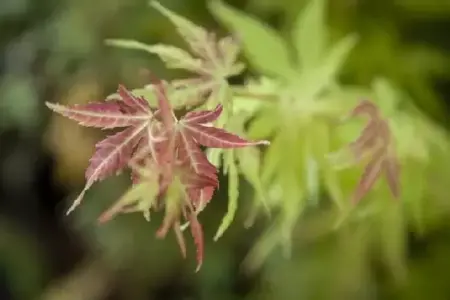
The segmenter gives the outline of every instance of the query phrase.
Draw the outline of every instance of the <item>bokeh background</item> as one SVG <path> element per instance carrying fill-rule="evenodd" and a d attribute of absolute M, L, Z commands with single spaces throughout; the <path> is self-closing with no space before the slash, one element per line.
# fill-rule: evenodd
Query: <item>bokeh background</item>
<path fill-rule="evenodd" d="M 315 214 L 295 234 L 292 258 L 272 257 L 262 269 L 252 273 L 243 271 L 240 265 L 262 228 L 243 229 L 243 218 L 238 217 L 229 231 L 217 243 L 211 240 L 226 209 L 227 198 L 223 189 L 201 217 L 206 237 L 206 256 L 202 271 L 195 275 L 194 247 L 190 245 L 191 260 L 182 261 L 175 239 L 171 236 L 160 242 L 153 235 L 160 221 L 157 216 L 150 224 L 135 214 L 121 216 L 109 225 L 97 226 L 96 217 L 126 189 L 129 183 L 126 175 L 110 179 L 93 187 L 77 212 L 69 217 L 63 215 L 69 203 L 84 185 L 83 173 L 96 141 L 102 136 L 101 132 L 83 128 L 50 112 L 44 105 L 45 101 L 72 104 L 100 100 L 113 92 L 119 82 L 131 87 L 139 87 L 147 83 L 141 72 L 144 67 L 165 78 L 174 78 L 178 73 L 166 70 L 157 58 L 144 53 L 107 47 L 103 42 L 105 38 L 127 38 L 149 43 L 183 44 L 172 25 L 148 5 L 146 0 L 1 0 L 0 8 L 0 299 L 90 300 L 111 299 L 141 300 L 148 299 L 379 299 L 450 299 L 450 218 L 446 218 L 421 235 L 411 232 L 407 237 L 407 252 L 405 262 L 408 271 L 405 280 L 396 280 L 380 267 L 376 258 L 362 265 L 357 245 L 350 250 L 336 245 L 355 243 L 364 235 L 341 231 L 323 235 L 316 233 L 322 214 Z M 383 75 L 411 94 L 421 109 L 448 131 L 450 116 L 450 2 L 445 0 L 333 0 L 329 2 L 329 24 L 332 35 L 356 31 L 362 38 L 343 69 L 344 81 L 367 85 L 374 76 Z M 228 2 L 285 33 L 304 4 L 305 0 L 233 0 Z M 163 5 L 208 28 L 224 32 L 209 13 L 204 0 L 163 0 Z M 369 280 L 358 280 L 365 275 Z"/>

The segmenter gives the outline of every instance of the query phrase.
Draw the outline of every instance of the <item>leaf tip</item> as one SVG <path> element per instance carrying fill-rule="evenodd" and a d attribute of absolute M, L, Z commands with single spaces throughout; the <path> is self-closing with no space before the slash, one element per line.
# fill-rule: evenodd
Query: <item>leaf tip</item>
<path fill-rule="evenodd" d="M 195 271 L 195 273 L 198 273 L 200 270 L 202 266 L 202 263 L 199 263 L 196 268 Z"/>

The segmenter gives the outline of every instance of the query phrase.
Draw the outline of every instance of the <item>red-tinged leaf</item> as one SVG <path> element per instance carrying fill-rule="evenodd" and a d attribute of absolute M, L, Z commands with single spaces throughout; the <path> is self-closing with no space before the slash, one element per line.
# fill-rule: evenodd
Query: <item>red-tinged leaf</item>
<path fill-rule="evenodd" d="M 95 153 L 90 160 L 90 163 L 86 171 L 86 181 L 93 177 L 97 178 L 97 180 L 102 180 L 107 177 L 116 174 L 121 171 L 126 167 L 135 147 L 139 141 L 140 135 L 140 129 L 131 127 L 106 138 L 97 144 Z M 102 167 L 99 168 L 100 164 Z"/>
<path fill-rule="evenodd" d="M 238 136 L 221 129 L 213 127 L 208 127 L 200 125 L 196 125 L 192 124 L 187 125 L 183 124 L 186 131 L 201 145 L 212 148 L 237 148 L 258 145 L 267 145 L 271 144 L 267 141 L 249 141 Z"/>
<path fill-rule="evenodd" d="M 181 176 L 181 180 L 184 185 L 187 189 L 196 188 L 202 188 L 206 186 L 218 187 L 219 183 L 217 177 L 216 178 L 212 178 L 209 176 L 201 174 L 197 174 L 193 172 L 184 172 Z"/>
<path fill-rule="evenodd" d="M 69 214 L 80 204 L 85 193 L 95 182 L 103 179 L 113 170 L 118 167 L 118 162 L 122 162 L 124 153 L 126 154 L 129 150 L 130 146 L 134 144 L 140 133 L 144 130 L 147 125 L 145 123 L 138 127 L 131 128 L 127 135 L 120 135 L 125 138 L 122 140 L 118 139 L 118 135 L 115 135 L 115 138 L 111 138 L 110 142 L 104 144 L 101 148 L 101 154 L 95 154 L 86 174 L 86 185 L 80 194 L 68 210 L 66 214 Z M 108 144 L 112 147 L 107 147 Z"/>
<path fill-rule="evenodd" d="M 219 104 L 214 110 L 198 111 L 193 111 L 186 114 L 183 118 L 183 123 L 188 124 L 201 124 L 210 123 L 216 121 L 222 112 L 223 110 L 223 106 Z"/>
<path fill-rule="evenodd" d="M 139 112 L 150 114 L 152 113 L 149 106 L 147 101 L 141 97 L 137 97 L 135 96 L 122 85 L 119 85 L 118 89 L 118 93 L 124 103 L 129 107 Z"/>
<path fill-rule="evenodd" d="M 391 156 L 386 157 L 386 158 L 383 163 L 383 167 L 391 193 L 393 194 L 394 198 L 398 199 L 400 196 L 400 167 L 398 162 L 395 157 L 391 155 Z"/>
<path fill-rule="evenodd" d="M 368 100 L 363 100 L 352 110 L 347 118 L 366 115 L 367 116 L 371 119 L 376 119 L 380 118 L 379 110 L 377 106 L 372 102 Z"/>
<path fill-rule="evenodd" d="M 194 241 L 196 245 L 197 251 L 197 263 L 196 272 L 198 272 L 202 266 L 204 253 L 204 243 L 203 230 L 201 225 L 199 222 L 195 213 L 192 213 L 189 220 L 190 222 L 191 233 L 194 239 Z"/>
<path fill-rule="evenodd" d="M 381 174 L 384 161 L 384 158 L 381 153 L 377 153 L 379 154 L 374 156 L 368 164 L 365 169 L 356 188 L 356 190 L 353 195 L 352 202 L 356 204 L 363 198 L 372 187 Z"/>
<path fill-rule="evenodd" d="M 372 154 L 372 159 L 366 167 L 352 200 L 355 203 L 361 199 L 373 185 L 383 171 L 385 175 L 390 189 L 395 198 L 398 198 L 400 193 L 399 178 L 399 166 L 393 153 L 389 153 L 392 148 L 392 134 L 387 120 L 383 119 L 377 106 L 368 100 L 364 100 L 359 103 L 352 111 L 349 115 L 349 117 L 361 116 L 365 115 L 369 117 L 369 122 L 361 134 L 356 141 L 350 143 L 349 147 L 356 157 L 358 161 L 364 153 L 368 153 Z"/>
<path fill-rule="evenodd" d="M 174 116 L 167 94 L 164 84 L 161 80 L 151 74 L 150 73 L 150 77 L 153 84 L 155 93 L 158 101 L 158 105 L 161 118 L 165 128 L 168 131 L 170 131 L 174 124 L 175 120 Z"/>
<path fill-rule="evenodd" d="M 205 154 L 191 137 L 190 137 L 182 131 L 180 131 L 177 140 L 179 144 L 178 149 L 178 158 L 183 164 L 187 164 L 193 169 L 195 173 L 200 174 L 204 174 L 213 178 L 217 177 L 216 175 L 217 171 L 216 167 L 209 162 Z"/>
<path fill-rule="evenodd" d="M 200 211 L 209 203 L 213 196 L 215 191 L 216 187 L 212 186 L 206 186 L 202 188 L 193 188 L 188 190 L 188 194 L 191 202 L 194 206 L 197 212 Z"/>
<path fill-rule="evenodd" d="M 106 129 L 111 128 L 134 126 L 148 120 L 148 116 L 143 114 L 130 115 L 123 112 L 121 104 L 119 101 L 109 101 L 102 103 L 91 103 L 82 105 L 65 106 L 46 102 L 46 104 L 51 110 L 79 123 L 80 125 L 88 127 L 94 127 Z"/>
<path fill-rule="evenodd" d="M 379 126 L 378 122 L 371 121 L 363 130 L 360 136 L 353 142 L 349 144 L 350 149 L 357 158 L 360 158 L 363 154 L 365 152 L 373 148 L 379 140 Z"/>

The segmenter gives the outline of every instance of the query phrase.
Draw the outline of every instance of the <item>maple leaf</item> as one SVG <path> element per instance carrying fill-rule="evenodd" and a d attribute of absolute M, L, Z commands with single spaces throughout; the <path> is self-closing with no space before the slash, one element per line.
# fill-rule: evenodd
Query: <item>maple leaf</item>
<path fill-rule="evenodd" d="M 383 174 L 385 175 L 391 192 L 396 199 L 400 197 L 399 177 L 400 175 L 400 166 L 394 154 L 392 136 L 389 126 L 388 121 L 382 118 L 381 114 L 377 106 L 372 101 L 364 100 L 359 103 L 350 113 L 346 119 L 354 117 L 366 116 L 369 121 L 359 137 L 353 142 L 349 146 L 357 162 L 361 161 L 366 153 L 371 154 L 371 158 L 366 166 L 355 191 L 352 198 L 352 203 L 358 203 L 373 186 L 379 177 Z"/>
<path fill-rule="evenodd" d="M 110 220 L 119 213 L 142 211 L 146 219 L 150 220 L 150 209 L 158 210 L 158 206 L 165 206 L 165 216 L 161 225 L 157 232 L 158 237 L 163 238 L 173 228 L 183 256 L 187 253 L 181 226 L 181 218 L 190 223 L 191 230 L 197 249 L 197 271 L 200 267 L 203 259 L 203 230 L 196 216 L 212 198 L 219 185 L 216 167 L 209 162 L 205 153 L 201 150 L 201 146 L 230 149 L 258 145 L 269 145 L 268 141 L 249 141 L 225 130 L 210 125 L 220 117 L 223 110 L 222 105 L 217 105 L 214 110 L 190 111 L 178 120 L 169 101 L 165 83 L 156 78 L 151 77 L 158 107 L 152 109 L 144 98 L 135 96 L 120 84 L 118 91 L 119 99 L 85 105 L 65 106 L 47 103 L 51 109 L 85 126 L 107 129 L 125 126 L 125 129 L 106 138 L 97 144 L 95 152 L 86 171 L 86 185 L 69 210 L 68 214 L 79 205 L 84 194 L 94 183 L 121 171 L 127 167 L 130 169 L 134 185 L 121 199 L 99 217 L 99 222 L 103 223 Z"/>
<path fill-rule="evenodd" d="M 85 193 L 93 184 L 121 171 L 126 167 L 136 147 L 142 138 L 147 132 L 154 114 L 144 99 L 134 96 L 123 86 L 119 84 L 118 93 L 122 99 L 100 103 L 91 103 L 84 105 L 64 106 L 47 102 L 46 105 L 55 112 L 75 121 L 83 126 L 110 129 L 120 127 L 128 127 L 122 131 L 108 137 L 96 145 L 96 151 L 91 159 L 85 175 L 86 179 L 86 185 L 66 213 L 69 214 L 80 204 Z"/>
<path fill-rule="evenodd" d="M 219 38 L 213 33 L 208 31 L 164 7 L 156 1 L 152 1 L 151 5 L 172 22 L 180 35 L 188 45 L 191 51 L 196 57 L 183 50 L 173 46 L 160 44 L 149 46 L 146 49 L 150 52 L 158 55 L 168 68 L 184 69 L 198 75 L 190 78 L 173 81 L 174 87 L 182 90 L 183 97 L 193 97 L 194 102 L 201 96 L 209 94 L 211 95 L 210 99 L 214 101 L 213 97 L 220 88 L 226 78 L 240 74 L 244 69 L 244 64 L 237 61 L 240 50 L 240 44 L 234 37 L 230 36 Z"/>
<path fill-rule="evenodd" d="M 217 105 L 214 110 L 193 111 L 187 113 L 178 120 L 173 112 L 162 82 L 157 79 L 153 78 L 162 121 L 167 129 L 164 132 L 167 140 L 173 142 L 174 146 L 166 149 L 173 161 L 170 165 L 174 168 L 167 173 L 178 178 L 179 182 L 184 188 L 183 193 L 186 198 L 184 202 L 188 209 L 182 208 L 181 211 L 191 226 L 191 231 L 197 247 L 197 254 L 198 268 L 200 268 L 203 257 L 203 234 L 196 215 L 211 199 L 215 189 L 218 187 L 217 168 L 209 162 L 205 153 L 201 150 L 200 146 L 223 148 L 238 148 L 255 145 L 270 144 L 266 141 L 249 141 L 222 129 L 210 126 L 212 122 L 218 119 L 223 110 L 222 105 Z M 175 217 L 169 210 L 164 220 L 163 225 L 158 232 L 158 236 L 164 237 L 169 227 L 173 227 L 183 253 L 184 253 L 184 242 L 181 242 L 180 224 L 179 220 L 180 210 L 176 208 Z M 174 181 L 173 177 L 167 181 Z"/>

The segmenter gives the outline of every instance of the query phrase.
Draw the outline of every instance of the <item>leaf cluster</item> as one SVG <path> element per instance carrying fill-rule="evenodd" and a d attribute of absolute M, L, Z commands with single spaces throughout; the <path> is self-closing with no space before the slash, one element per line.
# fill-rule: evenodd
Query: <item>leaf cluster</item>
<path fill-rule="evenodd" d="M 103 102 L 71 107 L 48 104 L 51 109 L 86 126 L 108 129 L 125 128 L 98 143 L 86 173 L 86 186 L 69 211 L 79 204 L 85 192 L 96 182 L 127 168 L 131 169 L 133 185 L 123 197 L 100 217 L 100 221 L 107 221 L 120 212 L 142 211 L 149 220 L 149 209 L 165 208 L 165 218 L 157 235 L 163 237 L 173 227 L 184 255 L 185 249 L 182 231 L 189 225 L 198 247 L 198 267 L 203 257 L 203 234 L 197 216 L 211 199 L 219 184 L 217 174 L 221 168 L 228 177 L 228 210 L 215 236 L 216 240 L 222 236 L 234 219 L 238 207 L 240 175 L 250 183 L 254 191 L 253 209 L 248 220 L 250 225 L 263 209 L 269 215 L 276 211 L 271 227 L 261 238 L 249 256 L 251 266 L 259 265 L 273 248 L 282 243 L 288 253 L 292 233 L 299 217 L 310 204 L 317 203 L 323 189 L 333 201 L 340 216 L 348 214 L 349 206 L 374 193 L 376 180 L 384 173 L 392 196 L 403 199 L 400 189 L 402 178 L 401 167 L 412 158 L 425 165 L 437 139 L 447 148 L 447 139 L 422 116 L 411 108 L 412 114 L 399 112 L 397 100 L 405 97 L 384 79 L 377 79 L 370 88 L 344 86 L 338 81 L 339 70 L 357 42 L 357 36 L 346 36 L 333 45 L 329 43 L 325 19 L 326 0 L 311 0 L 298 17 L 292 30 L 290 42 L 283 39 L 274 29 L 220 1 L 210 1 L 210 12 L 230 31 L 232 35 L 221 38 L 155 2 L 150 5 L 170 20 L 189 48 L 190 52 L 170 45 L 148 45 L 132 40 L 106 40 L 109 45 L 143 51 L 156 55 L 170 68 L 187 70 L 192 75 L 166 83 L 156 79 L 146 87 L 129 91 L 123 85 Z M 338 166 L 342 161 L 356 165 L 368 161 L 361 175 L 353 176 L 350 185 L 343 184 Z M 246 65 L 239 59 L 242 50 L 248 65 L 261 75 L 256 78 L 248 78 L 244 86 L 229 85 L 229 77 L 241 74 Z M 435 138 L 430 140 L 430 134 L 417 134 L 415 144 L 423 146 L 423 156 L 404 143 L 406 130 L 429 130 Z M 361 129 L 359 124 L 354 125 L 351 120 L 361 116 L 368 116 L 368 123 Z M 336 127 L 344 122 L 350 123 L 351 129 L 346 131 Z M 179 118 L 179 110 L 188 111 Z M 347 154 L 352 156 L 351 160 L 342 159 Z M 257 145 L 267 145 L 271 145 L 263 150 Z M 343 149 L 330 156 L 337 148 Z"/>

